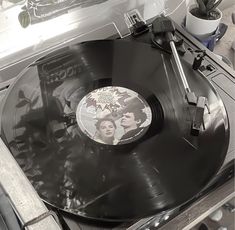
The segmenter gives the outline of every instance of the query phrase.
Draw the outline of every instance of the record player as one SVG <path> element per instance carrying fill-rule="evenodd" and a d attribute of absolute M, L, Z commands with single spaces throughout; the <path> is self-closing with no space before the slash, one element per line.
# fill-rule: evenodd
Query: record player
<path fill-rule="evenodd" d="M 155 229 L 159 227 L 169 229 L 166 222 L 190 208 L 202 198 L 229 183 L 229 193 L 225 199 L 232 196 L 231 179 L 233 173 L 235 148 L 233 116 L 235 112 L 234 93 L 234 83 L 235 73 L 169 18 L 161 14 L 165 7 L 156 1 L 137 2 L 109 0 L 77 5 L 67 1 L 61 1 L 51 9 L 51 13 L 42 14 L 39 5 L 32 12 L 33 3 L 21 7 L 31 19 L 18 17 L 21 26 L 28 21 L 26 31 L 22 32 L 22 37 L 31 32 L 35 32 L 36 40 L 3 52 L 4 57 L 0 74 L 6 81 L 2 83 L 4 97 L 1 103 L 1 136 L 8 149 L 22 169 L 38 194 L 50 211 L 30 218 L 20 216 L 23 223 L 29 226 L 46 219 L 54 212 L 58 223 L 65 229 Z M 5 177 L 1 182 L 17 210 L 20 198 L 13 191 L 9 179 Z M 62 23 L 60 32 L 55 30 L 56 36 L 46 32 L 37 45 L 32 42 L 38 41 L 37 29 L 50 28 L 55 23 Z M 13 166 L 1 161 L 3 176 Z M 60 5 L 65 11 L 59 11 Z"/>

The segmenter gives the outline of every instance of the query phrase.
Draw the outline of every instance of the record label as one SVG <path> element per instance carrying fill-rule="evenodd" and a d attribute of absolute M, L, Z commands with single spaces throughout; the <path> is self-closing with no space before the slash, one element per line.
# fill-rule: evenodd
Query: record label
<path fill-rule="evenodd" d="M 78 105 L 76 115 L 78 124 L 83 133 L 95 141 L 104 144 L 113 145 L 130 143 L 137 140 L 145 134 L 150 124 L 151 124 L 152 116 L 151 110 L 144 98 L 137 93 L 129 89 L 121 87 L 110 86 L 106 87 L 103 87 L 92 91 L 83 98 Z"/>

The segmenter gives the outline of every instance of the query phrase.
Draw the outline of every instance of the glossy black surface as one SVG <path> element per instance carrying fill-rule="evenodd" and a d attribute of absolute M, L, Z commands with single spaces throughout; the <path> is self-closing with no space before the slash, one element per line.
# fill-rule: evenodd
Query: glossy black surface
<path fill-rule="evenodd" d="M 204 96 L 208 98 L 210 113 L 205 112 L 204 120 L 206 129 L 201 131 L 198 137 L 190 135 L 192 118 L 195 108 L 186 103 L 183 87 L 170 55 L 162 53 L 149 45 L 135 42 L 115 41 L 101 41 L 97 42 L 88 42 L 59 51 L 40 60 L 25 71 L 9 92 L 3 110 L 2 121 L 2 132 L 6 143 L 41 197 L 47 202 L 63 210 L 88 218 L 104 220 L 126 220 L 158 213 L 164 210 L 175 207 L 185 202 L 201 191 L 215 174 L 225 158 L 229 136 L 227 115 L 220 98 L 207 80 L 191 69 L 187 63 L 182 63 L 190 86 L 197 96 Z M 148 102 L 152 110 L 153 122 L 145 136 L 136 142 L 126 145 L 111 146 L 100 144 L 91 140 L 81 133 L 74 119 L 77 105 L 83 96 L 95 89 L 109 85 L 129 88 L 138 93 Z"/>

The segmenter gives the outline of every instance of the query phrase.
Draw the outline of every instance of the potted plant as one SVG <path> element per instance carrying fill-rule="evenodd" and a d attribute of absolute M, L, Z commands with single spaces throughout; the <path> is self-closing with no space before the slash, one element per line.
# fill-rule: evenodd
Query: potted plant
<path fill-rule="evenodd" d="M 188 9 L 186 17 L 186 29 L 193 35 L 199 38 L 204 38 L 209 36 L 213 34 L 217 28 L 219 24 L 222 17 L 222 12 L 217 8 L 218 6 L 222 1 L 223 0 L 196 0 L 197 4 L 198 5 L 191 5 Z"/>

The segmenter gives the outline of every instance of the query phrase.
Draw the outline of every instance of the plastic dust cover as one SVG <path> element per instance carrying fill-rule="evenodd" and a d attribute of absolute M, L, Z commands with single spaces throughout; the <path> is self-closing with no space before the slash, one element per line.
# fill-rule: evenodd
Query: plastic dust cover
<path fill-rule="evenodd" d="M 0 67 L 1 68 L 11 65 L 17 62 L 49 49 L 52 50 L 59 46 L 66 45 L 72 41 L 73 43 L 88 40 L 104 39 L 115 35 L 122 37 L 131 33 L 126 18 L 127 13 L 133 11 L 137 11 L 144 20 L 146 20 L 162 13 L 165 8 L 165 0 L 28 0 L 24 1 L 16 0 L 0 0 L 1 9 L 0 12 L 0 55 L 1 60 Z"/>

